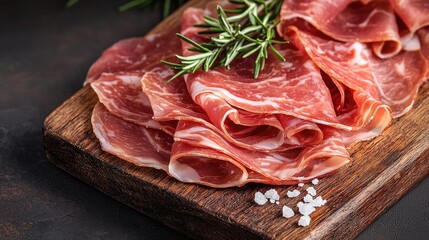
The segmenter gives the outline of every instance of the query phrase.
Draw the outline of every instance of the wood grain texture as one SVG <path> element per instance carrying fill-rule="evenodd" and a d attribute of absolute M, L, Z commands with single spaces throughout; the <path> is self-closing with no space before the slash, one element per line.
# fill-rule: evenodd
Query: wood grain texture
<path fill-rule="evenodd" d="M 275 187 L 283 198 L 280 205 L 272 204 L 258 206 L 252 201 L 255 191 L 265 191 L 273 187 L 256 184 L 249 184 L 242 188 L 220 189 L 213 189 L 197 185 L 181 183 L 169 177 L 163 171 L 135 166 L 102 151 L 91 127 L 90 120 L 92 109 L 98 98 L 88 86 L 80 90 L 47 117 L 44 127 L 45 148 L 50 161 L 67 172 L 112 197 L 159 221 L 195 239 L 344 239 L 354 237 L 402 196 L 429 174 L 429 127 L 429 84 L 424 84 L 413 109 L 404 116 L 393 121 L 383 134 L 371 141 L 358 143 L 351 150 L 353 162 L 332 176 L 323 179 L 315 188 L 329 203 L 313 212 L 311 226 L 303 228 L 297 226 L 298 216 L 289 219 L 281 218 L 281 208 L 283 204 L 295 206 L 300 199 L 285 199 L 286 192 L 297 187 Z M 177 24 L 183 8 L 156 27 L 153 33 Z M 191 1 L 188 5 L 203 6 L 206 1 Z"/>

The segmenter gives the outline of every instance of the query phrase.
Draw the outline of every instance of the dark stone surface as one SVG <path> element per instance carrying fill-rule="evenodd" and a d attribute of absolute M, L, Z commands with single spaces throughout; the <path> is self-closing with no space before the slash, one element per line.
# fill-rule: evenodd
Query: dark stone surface
<path fill-rule="evenodd" d="M 129 37 L 143 35 L 162 19 L 160 11 L 154 10 L 149 11 L 135 10 L 120 14 L 115 8 L 125 1 L 82 0 L 72 9 L 64 9 L 64 1 L 55 0 L 35 1 L 2 1 L 0 8 L 0 239 L 186 239 L 182 235 L 112 199 L 63 172 L 47 161 L 43 148 L 41 128 L 45 117 L 56 107 L 80 88 L 88 68 L 103 50 L 118 40 Z M 360 235 L 357 239 L 429 239 L 429 179 L 426 179 Z"/>

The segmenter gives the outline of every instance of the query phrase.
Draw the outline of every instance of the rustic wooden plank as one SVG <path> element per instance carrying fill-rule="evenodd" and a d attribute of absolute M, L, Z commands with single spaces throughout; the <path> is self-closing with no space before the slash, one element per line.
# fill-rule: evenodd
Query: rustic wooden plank
<path fill-rule="evenodd" d="M 257 184 L 250 184 L 242 188 L 216 189 L 181 183 L 169 177 L 161 171 L 135 166 L 102 151 L 98 142 L 92 131 L 90 119 L 92 109 L 97 101 L 97 97 L 88 86 L 79 91 L 47 117 L 44 128 L 45 149 L 50 160 L 60 168 L 110 196 L 138 210 L 195 239 L 257 239 L 261 238 L 276 239 L 343 239 L 355 236 L 420 181 L 429 174 L 429 165 L 427 161 L 429 153 L 429 129 L 426 125 L 429 121 L 429 83 L 421 87 L 420 96 L 412 110 L 404 116 L 395 120 L 381 136 L 371 141 L 357 144 L 351 149 L 353 162 L 333 176 L 323 179 L 316 188 L 328 201 L 327 205 L 320 208 L 312 215 L 312 223 L 310 227 L 304 228 L 297 227 L 298 216 L 288 219 L 281 218 L 281 206 L 286 203 L 291 206 L 295 206 L 299 199 L 282 199 L 280 205 L 272 204 L 257 207 L 252 200 L 255 191 L 265 191 L 273 187 Z M 153 32 L 175 26 L 183 8 L 155 28 Z M 281 196 L 286 196 L 286 192 L 294 187 L 276 187 Z M 201 6 L 207 1 L 192 1 L 188 5 Z"/>

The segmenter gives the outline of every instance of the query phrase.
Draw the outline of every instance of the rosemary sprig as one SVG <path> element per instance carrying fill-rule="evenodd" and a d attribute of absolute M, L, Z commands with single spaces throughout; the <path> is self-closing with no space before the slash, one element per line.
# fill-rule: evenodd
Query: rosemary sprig
<path fill-rule="evenodd" d="M 240 57 L 246 58 L 252 55 L 256 55 L 254 66 L 254 79 L 259 76 L 260 71 L 264 69 L 269 50 L 281 61 L 285 61 L 284 57 L 274 48 L 273 44 L 286 42 L 276 40 L 276 32 L 275 28 L 279 22 L 278 17 L 283 0 L 230 0 L 230 2 L 236 4 L 236 8 L 228 10 L 224 10 L 221 6 L 217 6 L 218 18 L 204 16 L 204 23 L 195 26 L 205 28 L 198 34 L 217 34 L 210 38 L 210 42 L 198 43 L 180 34 L 176 34 L 179 38 L 193 46 L 189 50 L 197 53 L 190 56 L 185 56 L 175 55 L 181 63 L 175 63 L 164 61 L 162 62 L 178 72 L 168 81 L 173 80 L 179 76 L 190 73 L 194 73 L 199 69 L 206 71 L 220 66 L 224 66 L 229 70 L 231 62 Z"/>

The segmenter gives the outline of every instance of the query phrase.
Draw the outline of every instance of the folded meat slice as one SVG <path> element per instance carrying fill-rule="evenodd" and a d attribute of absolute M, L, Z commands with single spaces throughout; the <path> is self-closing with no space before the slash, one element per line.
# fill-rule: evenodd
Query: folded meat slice
<path fill-rule="evenodd" d="M 141 89 L 141 78 L 147 71 L 156 72 L 164 77 L 173 75 L 174 73 L 171 69 L 161 63 L 161 59 L 171 60 L 177 52 L 181 50 L 180 42 L 175 35 L 180 28 L 176 27 L 160 33 L 153 34 L 149 34 L 144 37 L 134 38 L 123 40 L 115 44 L 104 52 L 102 56 L 92 65 L 88 73 L 86 82 L 90 84 L 97 94 L 101 103 L 114 115 L 128 121 L 147 127 L 155 129 L 160 129 L 169 134 L 173 135 L 177 122 L 159 122 L 152 120 L 153 114 L 152 108 L 148 99 Z"/>
<path fill-rule="evenodd" d="M 281 14 L 281 19 L 282 23 L 279 26 L 279 31 L 284 32 L 283 28 L 295 24 L 294 22 L 298 19 L 304 20 L 312 25 L 324 34 L 328 35 L 334 39 L 347 42 L 359 42 L 372 43 L 375 54 L 382 58 L 386 58 L 396 55 L 401 49 L 401 43 L 394 12 L 388 1 L 371 1 L 364 3 L 359 1 L 343 0 L 334 1 L 318 0 L 285 0 L 282 7 Z"/>
<path fill-rule="evenodd" d="M 395 11 L 407 26 L 410 32 L 415 32 L 425 26 L 429 25 L 429 1 L 425 0 L 410 0 L 406 1 L 402 0 L 390 0 L 390 4 L 391 3 Z"/>
<path fill-rule="evenodd" d="M 136 124 L 144 126 L 149 128 L 162 130 L 172 136 L 177 125 L 176 121 L 169 121 L 159 122 L 152 119 L 153 115 L 153 112 L 151 104 L 146 94 L 142 92 L 141 73 L 137 73 L 104 73 L 95 81 L 91 83 L 91 86 L 97 94 L 100 102 L 108 109 L 110 113 L 118 117 Z"/>
<path fill-rule="evenodd" d="M 423 58 L 425 58 L 426 61 L 428 65 L 429 66 L 429 31 L 429 27 L 424 27 L 426 28 L 423 28 L 418 31 L 418 35 L 420 40 L 421 46 L 421 51 Z M 428 79 L 429 77 L 429 67 L 428 68 L 426 75 L 426 79 Z"/>
<path fill-rule="evenodd" d="M 146 73 L 142 80 L 143 90 L 147 95 L 151 101 L 154 112 L 154 120 L 162 122 L 162 121 L 183 120 L 198 122 L 217 132 L 234 144 L 247 149 L 265 151 L 269 150 L 276 151 L 284 150 L 300 144 L 310 145 L 319 143 L 323 137 L 323 133 L 315 123 L 289 116 L 279 114 L 261 113 L 253 113 L 240 109 L 232 108 L 224 99 L 212 94 L 204 98 L 203 107 L 196 104 L 187 91 L 185 83 L 178 78 L 169 84 L 165 84 L 166 79 L 157 73 Z"/>
<path fill-rule="evenodd" d="M 149 34 L 144 37 L 132 38 L 119 41 L 105 51 L 102 55 L 89 69 L 85 83 L 90 83 L 98 79 L 102 73 L 125 72 L 140 72 L 142 76 L 147 70 L 160 72 L 162 74 L 167 75 L 173 73 L 170 69 L 165 67 L 160 61 L 165 60 L 169 61 L 173 59 L 177 53 L 181 51 L 181 46 L 176 34 L 180 29 L 177 27 L 166 30 L 160 33 Z"/>
<path fill-rule="evenodd" d="M 242 184 L 249 182 L 260 182 L 272 184 L 292 184 L 303 181 L 326 175 L 335 171 L 350 161 L 349 155 L 341 139 L 341 135 L 336 129 L 328 127 L 323 127 L 324 138 L 321 144 L 309 147 L 297 147 L 286 151 L 276 152 L 261 152 L 244 149 L 230 143 L 217 132 L 200 123 L 187 121 L 180 121 L 175 136 L 175 144 L 172 151 L 172 159 L 169 168 L 170 174 L 182 180 L 193 182 L 202 182 L 202 177 L 207 170 L 205 165 L 209 161 L 211 166 L 215 164 L 214 168 L 219 168 L 216 163 L 226 166 L 225 170 L 221 171 L 217 174 L 225 174 L 224 179 L 228 179 L 235 184 L 237 180 Z M 242 164 L 249 170 L 238 171 L 241 165 Z M 204 156 L 204 158 L 195 157 L 195 152 L 199 152 L 198 156 Z M 214 173 L 208 176 L 215 175 L 215 181 L 220 177 Z M 179 151 L 183 146 L 187 151 Z M 176 155 L 178 151 L 180 154 Z"/>
<path fill-rule="evenodd" d="M 349 88 L 357 92 L 361 99 L 372 99 L 380 102 L 391 109 L 393 117 L 400 116 L 410 109 L 414 101 L 419 87 L 424 80 L 428 67 L 420 50 L 416 51 L 403 51 L 395 56 L 388 59 L 381 59 L 377 57 L 368 49 L 367 45 L 360 43 L 345 43 L 320 37 L 310 33 L 304 28 L 298 29 L 295 25 L 287 28 L 285 33 L 294 44 L 299 48 L 307 52 L 313 62 L 332 78 L 340 82 Z M 361 126 L 366 124 L 371 119 L 371 115 L 363 114 L 361 120 L 357 119 L 363 124 L 356 123 L 356 126 Z M 379 110 L 386 111 L 385 114 L 388 118 L 388 113 L 386 107 L 380 106 Z M 363 94 L 369 95 L 363 98 Z"/>
<path fill-rule="evenodd" d="M 196 183 L 212 187 L 220 188 L 240 186 L 248 183 L 248 173 L 245 167 L 240 163 L 234 160 L 229 156 L 215 150 L 213 148 L 193 146 L 181 141 L 175 141 L 172 148 L 171 163 L 168 170 L 170 175 L 182 182 L 192 183 Z"/>
<path fill-rule="evenodd" d="M 167 171 L 173 139 L 171 136 L 159 130 L 151 129 L 126 121 L 111 114 L 109 112 L 102 104 L 98 103 L 94 108 L 91 120 L 94 132 L 100 143 L 103 150 L 138 166 L 150 167 Z"/>

